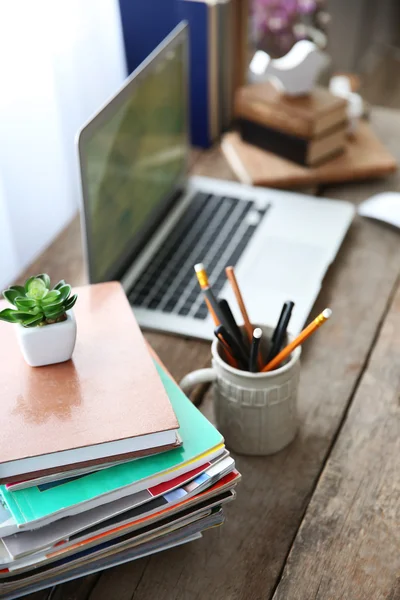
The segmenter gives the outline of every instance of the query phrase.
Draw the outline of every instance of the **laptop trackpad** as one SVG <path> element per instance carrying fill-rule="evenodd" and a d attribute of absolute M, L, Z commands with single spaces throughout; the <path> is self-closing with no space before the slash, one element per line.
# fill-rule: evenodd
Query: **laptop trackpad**
<path fill-rule="evenodd" d="M 262 288 L 285 292 L 289 297 L 294 299 L 298 296 L 302 296 L 320 284 L 330 262 L 329 253 L 325 248 L 299 242 L 293 242 L 283 239 L 270 237 L 264 240 L 262 251 L 254 255 L 250 251 L 249 263 L 246 256 L 245 264 L 252 267 L 246 269 L 247 273 L 240 271 L 240 279 L 245 281 L 246 288 L 250 287 L 254 288 L 254 282 L 263 280 Z"/>

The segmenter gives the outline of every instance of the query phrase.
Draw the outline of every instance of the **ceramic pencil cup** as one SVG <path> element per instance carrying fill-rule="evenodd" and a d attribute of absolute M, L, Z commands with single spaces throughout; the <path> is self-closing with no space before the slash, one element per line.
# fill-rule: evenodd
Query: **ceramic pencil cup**
<path fill-rule="evenodd" d="M 297 397 L 299 381 L 301 347 L 296 348 L 288 359 L 276 370 L 264 373 L 252 373 L 234 368 L 226 363 L 224 359 L 223 348 L 216 338 L 211 345 L 212 359 L 212 367 L 195 371 L 185 376 L 180 383 L 181 388 L 188 394 L 195 385 L 200 383 L 213 382 L 214 407 L 217 427 L 224 437 L 227 448 L 243 455 L 268 455 L 280 451 L 294 439 L 298 429 L 297 410 Z M 261 355 L 267 355 L 272 328 L 261 325 L 263 332 Z M 288 342 L 293 338 L 288 335 Z"/>

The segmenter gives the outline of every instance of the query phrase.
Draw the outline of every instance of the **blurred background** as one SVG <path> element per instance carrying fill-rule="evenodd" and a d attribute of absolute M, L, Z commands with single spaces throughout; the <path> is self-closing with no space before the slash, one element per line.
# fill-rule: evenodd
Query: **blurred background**
<path fill-rule="evenodd" d="M 189 0 L 72 0 L 66 3 L 54 0 L 21 0 L 0 3 L 0 60 L 2 79 L 0 99 L 1 114 L 0 129 L 0 287 L 7 285 L 43 251 L 77 213 L 80 195 L 75 143 L 76 132 L 118 88 L 127 76 L 181 20 L 183 12 L 178 7 Z M 357 76 L 361 82 L 359 90 L 369 103 L 400 108 L 400 2 L 393 0 L 236 0 L 249 15 L 245 25 L 248 61 L 258 47 L 275 56 L 283 56 L 298 39 L 311 39 L 330 56 L 329 73 L 344 72 Z"/>

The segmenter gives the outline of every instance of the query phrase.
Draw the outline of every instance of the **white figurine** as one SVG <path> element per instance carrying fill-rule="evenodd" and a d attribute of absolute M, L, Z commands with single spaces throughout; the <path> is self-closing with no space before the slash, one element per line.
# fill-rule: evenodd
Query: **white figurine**
<path fill-rule="evenodd" d="M 349 133 L 354 134 L 357 128 L 360 118 L 363 116 L 364 108 L 362 97 L 358 94 L 352 91 L 350 81 L 348 77 L 339 75 L 331 78 L 329 85 L 330 92 L 335 95 L 346 99 L 348 103 L 347 110 L 348 124 L 349 122 L 348 129 Z"/>
<path fill-rule="evenodd" d="M 255 53 L 250 65 L 250 78 L 253 83 L 263 82 L 269 80 L 282 90 L 288 95 L 294 96 L 307 94 L 311 92 L 315 85 L 318 75 L 326 63 L 326 57 L 313 42 L 306 40 L 302 40 L 297 42 L 285 56 L 277 59 L 273 59 L 265 52 L 260 50 Z"/>

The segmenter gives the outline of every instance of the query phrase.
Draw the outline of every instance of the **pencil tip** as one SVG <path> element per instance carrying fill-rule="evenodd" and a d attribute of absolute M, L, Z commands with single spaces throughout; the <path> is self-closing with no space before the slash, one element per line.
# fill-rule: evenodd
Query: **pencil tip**
<path fill-rule="evenodd" d="M 197 263 L 194 267 L 195 272 L 201 272 L 205 270 L 204 268 L 204 264 L 202 263 Z"/>
<path fill-rule="evenodd" d="M 253 332 L 253 337 L 257 338 L 257 339 L 261 338 L 263 333 L 261 328 L 255 328 Z"/>
<path fill-rule="evenodd" d="M 322 313 L 323 316 L 327 319 L 329 319 L 330 318 L 332 314 L 332 310 L 330 308 L 326 308 Z"/>

